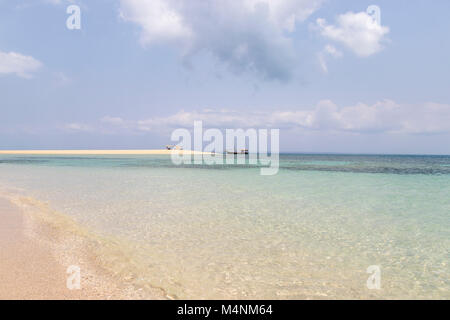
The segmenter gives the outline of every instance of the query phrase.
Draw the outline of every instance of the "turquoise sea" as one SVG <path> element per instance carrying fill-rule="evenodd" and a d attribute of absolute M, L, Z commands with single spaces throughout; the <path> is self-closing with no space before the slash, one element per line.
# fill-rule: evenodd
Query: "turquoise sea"
<path fill-rule="evenodd" d="M 169 156 L 0 156 L 0 192 L 28 196 L 48 204 L 55 211 L 71 217 L 79 224 L 102 236 L 114 238 L 119 251 L 122 241 L 128 253 L 109 260 L 111 271 L 118 267 L 133 275 L 127 278 L 137 287 L 149 285 L 162 288 L 172 297 L 192 299 L 251 299 L 301 299 L 374 298 L 378 299 L 425 298 L 450 299 L 450 156 L 329 155 L 281 154 L 279 174 L 262 177 L 258 167 L 251 165 L 173 165 Z M 379 266 L 381 289 L 368 289 L 366 283 L 370 275 L 367 271 L 368 266 Z"/>

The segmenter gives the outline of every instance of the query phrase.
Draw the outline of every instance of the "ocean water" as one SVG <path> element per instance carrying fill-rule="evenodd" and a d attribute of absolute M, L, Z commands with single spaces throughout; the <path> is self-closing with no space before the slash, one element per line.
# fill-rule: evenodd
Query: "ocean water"
<path fill-rule="evenodd" d="M 126 269 L 134 276 L 126 278 L 137 287 L 148 285 L 161 288 L 171 297 L 193 299 L 246 298 L 267 299 L 300 299 L 375 298 L 379 299 L 424 298 L 450 299 L 450 156 L 294 155 L 280 155 L 280 170 L 276 176 L 261 176 L 258 167 L 250 165 L 173 165 L 169 156 L 0 156 L 0 190 L 19 190 L 23 194 L 48 203 L 55 210 L 70 217 L 99 235 L 114 236 L 116 246 L 127 243 L 127 259 L 123 255 L 108 259 L 110 269 Z M 372 265 L 380 269 L 380 289 L 369 289 L 366 282 L 371 274 L 366 271 Z"/>

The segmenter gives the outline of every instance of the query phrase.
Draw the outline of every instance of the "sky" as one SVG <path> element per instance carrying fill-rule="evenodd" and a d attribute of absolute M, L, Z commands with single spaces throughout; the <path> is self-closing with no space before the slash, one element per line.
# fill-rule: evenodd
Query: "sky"
<path fill-rule="evenodd" d="M 195 121 L 202 121 L 205 127 L 224 129 L 229 128 L 280 129 L 280 148 L 282 152 L 382 153 L 397 154 L 450 154 L 450 4 L 449 0 L 419 1 L 352 0 L 79 0 L 0 0 L 0 149 L 21 149 L 160 148 L 170 143 L 171 132 L 178 128 L 192 128 Z M 80 28 L 68 28 L 67 20 L 73 24 L 71 5 L 80 7 Z"/>

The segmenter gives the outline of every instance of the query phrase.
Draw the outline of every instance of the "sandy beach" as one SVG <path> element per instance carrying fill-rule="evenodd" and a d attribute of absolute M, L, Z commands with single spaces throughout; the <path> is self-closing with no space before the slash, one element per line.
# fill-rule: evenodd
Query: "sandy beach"
<path fill-rule="evenodd" d="M 206 154 L 203 152 L 188 150 L 176 150 L 156 149 L 151 150 L 0 150 L 0 155 L 169 155 L 173 153 L 190 154 Z"/>
<path fill-rule="evenodd" d="M 106 273 L 89 257 L 89 253 L 79 249 L 74 256 L 70 258 L 79 262 L 81 269 L 81 289 L 69 290 L 67 286 L 67 280 L 69 276 L 67 272 L 68 264 L 62 261 L 60 252 L 55 251 L 51 242 L 57 240 L 50 227 L 43 225 L 33 227 L 33 236 L 28 235 L 30 219 L 20 209 L 5 198 L 0 197 L 0 300 L 21 299 L 19 300 L 52 299 L 60 300 L 83 299 L 89 300 L 100 299 L 165 299 L 163 293 L 156 289 L 151 294 L 136 291 L 131 287 L 116 281 Z"/>

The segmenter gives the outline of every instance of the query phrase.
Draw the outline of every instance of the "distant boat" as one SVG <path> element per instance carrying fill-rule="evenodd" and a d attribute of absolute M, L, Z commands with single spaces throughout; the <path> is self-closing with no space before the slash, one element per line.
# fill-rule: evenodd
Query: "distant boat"
<path fill-rule="evenodd" d="M 171 145 L 166 145 L 166 149 L 169 150 L 182 150 L 184 149 L 180 146 L 176 145 L 177 146 Z"/>
<path fill-rule="evenodd" d="M 239 151 L 227 151 L 227 154 L 236 154 L 234 155 L 241 154 L 246 154 L 250 153 L 248 151 L 248 149 L 242 149 Z"/>

